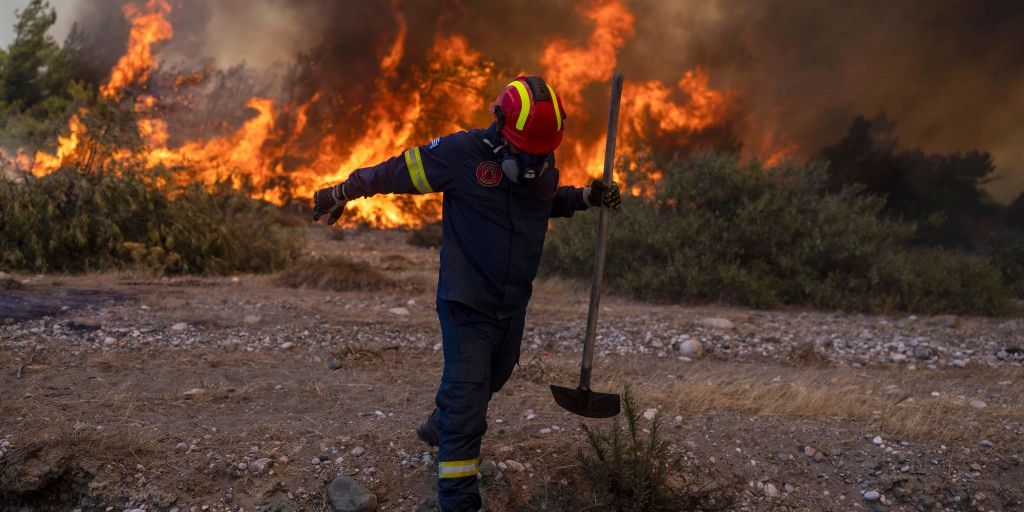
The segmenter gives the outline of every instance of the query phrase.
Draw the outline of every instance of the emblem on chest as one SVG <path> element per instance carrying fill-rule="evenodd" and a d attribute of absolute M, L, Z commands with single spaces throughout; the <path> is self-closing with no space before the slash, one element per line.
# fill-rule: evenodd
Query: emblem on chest
<path fill-rule="evenodd" d="M 485 161 L 478 164 L 476 171 L 476 179 L 481 186 L 488 187 L 495 187 L 501 182 L 502 176 L 501 170 L 495 161 Z"/>

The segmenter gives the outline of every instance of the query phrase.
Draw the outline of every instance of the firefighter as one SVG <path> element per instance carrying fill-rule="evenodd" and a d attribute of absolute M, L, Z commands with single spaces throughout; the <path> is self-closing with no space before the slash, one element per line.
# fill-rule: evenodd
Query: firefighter
<path fill-rule="evenodd" d="M 521 76 L 506 86 L 491 108 L 495 118 L 490 127 L 454 133 L 429 142 L 379 164 L 352 172 L 345 182 L 317 191 L 314 197 L 314 221 L 326 215 L 331 226 L 339 219 L 348 201 L 380 194 L 419 194 L 442 193 L 442 239 L 436 307 L 440 323 L 444 361 L 442 377 L 435 399 L 436 409 L 416 431 L 419 439 L 432 446 L 439 446 L 438 505 L 443 512 L 477 511 L 482 505 L 477 483 L 481 441 L 487 428 L 486 413 L 492 394 L 500 390 L 518 363 L 525 316 L 550 217 L 568 217 L 591 206 L 618 208 L 622 205 L 617 184 L 596 179 L 587 187 L 560 186 L 553 153 L 562 140 L 566 113 L 553 88 L 538 76 Z"/>

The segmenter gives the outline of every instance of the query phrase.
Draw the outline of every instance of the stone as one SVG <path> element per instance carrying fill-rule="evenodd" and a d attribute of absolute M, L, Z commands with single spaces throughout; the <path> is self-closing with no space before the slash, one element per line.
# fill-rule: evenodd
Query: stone
<path fill-rule="evenodd" d="M 657 414 L 658 410 L 655 408 L 648 408 L 643 412 L 643 416 L 646 420 L 650 421 L 654 419 Z"/>
<path fill-rule="evenodd" d="M 495 475 L 497 471 L 497 466 L 493 460 L 488 459 L 481 462 L 479 467 L 479 471 L 481 475 L 486 477 Z"/>
<path fill-rule="evenodd" d="M 978 400 L 973 400 L 970 402 L 970 406 L 976 409 L 983 409 L 987 407 L 987 405 L 984 401 Z"/>
<path fill-rule="evenodd" d="M 264 457 L 265 458 L 260 458 L 253 462 L 252 466 L 253 470 L 260 474 L 262 474 L 272 467 L 273 463 L 272 459 Z"/>
<path fill-rule="evenodd" d="M 519 472 L 525 471 L 525 466 L 521 463 L 517 461 L 509 459 L 504 462 L 504 463 L 508 469 L 512 471 Z"/>
<path fill-rule="evenodd" d="M 177 453 L 182 453 L 188 451 L 188 444 L 187 446 L 185 442 L 180 442 L 175 445 L 174 451 Z"/>
<path fill-rule="evenodd" d="M 538 432 L 542 435 L 546 435 L 551 433 L 553 431 L 549 428 L 543 428 Z"/>
<path fill-rule="evenodd" d="M 239 462 L 236 466 L 239 471 L 244 471 L 248 469 L 248 464 L 244 462 Z"/>
<path fill-rule="evenodd" d="M 399 316 L 408 316 L 410 313 L 409 309 L 404 307 L 397 307 L 389 309 L 389 313 Z"/>
<path fill-rule="evenodd" d="M 361 447 L 354 447 L 350 452 L 351 456 L 359 457 L 365 454 L 365 448 Z"/>
<path fill-rule="evenodd" d="M 286 342 L 282 344 L 281 343 L 280 348 L 284 350 L 289 350 L 291 349 L 296 345 L 292 342 Z"/>
<path fill-rule="evenodd" d="M 258 323 L 262 320 L 259 316 L 253 315 L 249 314 L 251 315 L 246 315 L 243 320 L 245 324 L 254 324 Z"/>
<path fill-rule="evenodd" d="M 880 494 L 876 491 L 866 491 L 863 496 L 866 501 L 876 501 L 880 499 Z"/>
<path fill-rule="evenodd" d="M 767 497 L 771 498 L 778 497 L 779 493 L 778 489 L 772 483 L 768 483 L 764 485 L 764 493 Z"/>
<path fill-rule="evenodd" d="M 875 436 L 872 440 L 873 444 L 878 445 L 882 445 L 883 443 L 883 439 L 880 437 L 882 436 Z"/>
<path fill-rule="evenodd" d="M 200 395 L 204 394 L 206 390 L 199 388 L 194 388 L 186 391 L 182 394 L 187 398 L 193 398 Z"/>
<path fill-rule="evenodd" d="M 816 449 L 813 447 L 808 445 L 804 447 L 804 455 L 808 457 L 812 458 L 818 453 Z"/>
<path fill-rule="evenodd" d="M 189 326 L 186 322 L 180 322 L 173 325 L 172 325 L 171 329 L 175 331 L 183 331 L 187 330 Z"/>
<path fill-rule="evenodd" d="M 931 347 L 926 345 L 922 345 L 914 348 L 914 357 L 919 360 L 926 360 L 931 359 L 935 354 L 935 350 Z"/>
<path fill-rule="evenodd" d="M 985 439 L 987 440 L 983 440 L 979 443 L 982 447 L 989 448 L 993 447 L 994 445 L 992 441 Z"/>
<path fill-rule="evenodd" d="M 114 344 L 117 340 L 114 338 L 109 336 L 104 339 L 103 343 L 105 346 L 109 346 Z"/>
<path fill-rule="evenodd" d="M 734 329 L 734 323 L 728 319 L 716 317 L 710 317 L 702 320 L 702 324 L 718 329 Z"/>
<path fill-rule="evenodd" d="M 370 491 L 358 482 L 347 477 L 339 476 L 328 485 L 328 497 L 332 512 L 374 512 L 377 507 L 377 497 Z"/>
<path fill-rule="evenodd" d="M 678 354 L 684 357 L 697 358 L 702 356 L 704 352 L 704 348 L 700 341 L 690 338 L 692 339 L 687 339 L 681 342 L 678 347 Z"/>
<path fill-rule="evenodd" d="M 897 352 L 893 352 L 895 353 L 890 354 L 890 360 L 893 362 L 897 363 L 905 361 L 908 358 L 905 354 Z"/>

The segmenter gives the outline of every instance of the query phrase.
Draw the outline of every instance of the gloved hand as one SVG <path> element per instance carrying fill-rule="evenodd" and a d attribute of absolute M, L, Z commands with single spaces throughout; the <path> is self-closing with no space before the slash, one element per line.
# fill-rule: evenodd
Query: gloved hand
<path fill-rule="evenodd" d="M 616 210 L 622 206 L 621 197 L 618 185 L 614 181 L 594 180 L 592 184 L 585 189 L 585 195 L 588 205 L 593 206 L 609 207 Z"/>
<path fill-rule="evenodd" d="M 314 196 L 314 203 L 313 220 L 316 221 L 325 214 L 330 214 L 327 221 L 328 225 L 334 225 L 340 217 L 348 200 L 345 196 L 342 183 L 334 186 L 318 190 Z"/>

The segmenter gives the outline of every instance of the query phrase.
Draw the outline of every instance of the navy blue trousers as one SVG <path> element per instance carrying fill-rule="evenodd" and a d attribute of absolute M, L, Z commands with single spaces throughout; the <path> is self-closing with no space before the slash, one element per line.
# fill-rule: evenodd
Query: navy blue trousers
<path fill-rule="evenodd" d="M 482 506 L 477 480 L 481 441 L 487 429 L 486 412 L 491 395 L 500 390 L 511 375 L 519 357 L 526 314 L 500 320 L 489 317 L 461 303 L 438 300 L 437 309 L 441 328 L 444 362 L 442 378 L 435 400 L 437 413 L 431 418 L 440 434 L 438 504 L 444 512 L 476 511 Z"/>

